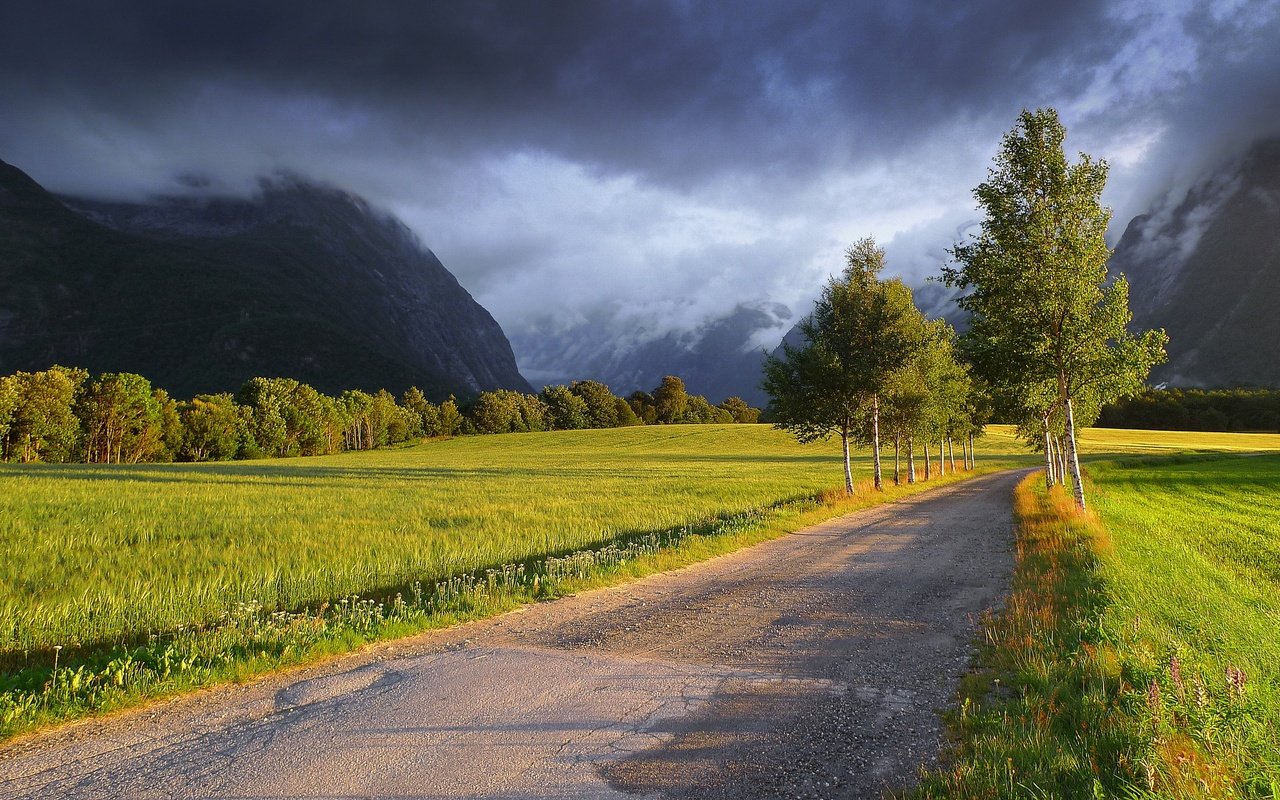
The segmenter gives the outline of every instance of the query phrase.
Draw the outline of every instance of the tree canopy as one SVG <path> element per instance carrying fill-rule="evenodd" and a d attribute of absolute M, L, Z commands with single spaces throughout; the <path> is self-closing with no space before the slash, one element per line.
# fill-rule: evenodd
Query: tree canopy
<path fill-rule="evenodd" d="M 1060 406 L 1064 415 L 1069 462 L 1078 506 L 1085 507 L 1076 453 L 1073 408 L 1084 397 L 1095 408 L 1117 397 L 1139 391 L 1151 367 L 1164 359 L 1164 331 L 1149 331 L 1137 336 L 1129 334 L 1128 285 L 1123 275 L 1108 281 L 1107 264 L 1110 253 L 1104 238 L 1111 214 L 1099 199 L 1107 178 L 1107 164 L 1082 153 L 1073 164 L 1064 153 L 1065 130 L 1053 109 L 1022 112 L 1014 129 L 1004 137 L 993 168 L 974 194 L 984 215 L 979 234 L 953 248 L 955 263 L 944 268 L 944 280 L 964 292 L 957 302 L 972 315 L 964 349 L 979 374 L 996 390 L 1033 415 L 1046 417 Z"/>
<path fill-rule="evenodd" d="M 884 281 L 878 276 L 884 267 L 884 251 L 867 237 L 847 249 L 845 269 L 827 282 L 810 315 L 798 325 L 805 342 L 800 348 L 784 343 L 782 356 L 765 359 L 763 387 L 770 397 L 770 411 L 777 426 L 792 432 L 802 443 L 840 434 L 844 456 L 846 493 L 854 493 L 848 443 L 864 418 L 870 420 L 875 486 L 881 488 L 879 453 L 879 401 L 894 371 L 908 360 L 917 344 L 911 333 L 921 316 L 914 305 L 909 289 L 899 280 Z"/>

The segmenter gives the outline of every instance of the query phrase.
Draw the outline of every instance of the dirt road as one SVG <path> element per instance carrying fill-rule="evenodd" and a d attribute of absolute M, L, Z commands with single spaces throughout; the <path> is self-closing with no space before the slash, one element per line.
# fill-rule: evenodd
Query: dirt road
<path fill-rule="evenodd" d="M 947 706 L 970 657 L 975 614 L 998 603 L 1012 568 L 1010 499 L 1017 473 L 984 477 L 826 523 L 766 544 L 672 573 L 534 606 L 516 613 L 374 648 L 317 668 L 200 695 L 0 748 L 0 798 L 353 798 L 876 797 L 883 789 L 907 786 L 941 748 L 937 709 Z"/>

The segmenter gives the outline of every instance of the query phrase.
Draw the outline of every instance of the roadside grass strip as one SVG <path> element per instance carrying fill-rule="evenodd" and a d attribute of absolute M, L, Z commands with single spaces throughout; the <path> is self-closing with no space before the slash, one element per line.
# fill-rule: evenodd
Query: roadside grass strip
<path fill-rule="evenodd" d="M 962 681 L 958 707 L 949 718 L 954 741 L 945 767 L 925 775 L 915 798 L 1280 798 L 1280 496 L 1280 457 L 1192 456 L 1102 463 L 1090 467 L 1090 491 L 1096 514 L 1079 515 L 1061 490 L 1045 491 L 1041 473 L 1030 475 L 1015 491 L 1015 508 L 1020 521 L 1013 588 L 1002 612 L 985 617 L 977 668 Z"/>

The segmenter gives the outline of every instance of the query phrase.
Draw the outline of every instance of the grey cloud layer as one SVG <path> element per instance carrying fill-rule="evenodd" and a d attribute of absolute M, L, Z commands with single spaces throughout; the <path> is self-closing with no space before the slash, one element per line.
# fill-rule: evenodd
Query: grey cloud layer
<path fill-rule="evenodd" d="M 1122 214 L 1137 210 L 1161 174 L 1194 171 L 1221 143 L 1275 129 L 1280 106 L 1279 3 L 1122 2 L 690 2 L 258 2 L 26 3 L 8 11 L 0 33 L 0 154 L 56 189 L 105 195 L 173 189 L 181 174 L 205 173 L 220 187 L 246 187 L 262 172 L 284 167 L 350 188 L 400 212 L 508 328 L 552 317 L 593 318 L 592 309 L 619 304 L 653 324 L 687 328 L 745 301 L 776 300 L 799 309 L 851 239 L 870 233 L 889 241 L 895 265 L 916 276 L 931 269 L 972 214 L 969 192 L 1019 108 L 1053 104 L 1062 109 L 1075 140 L 1113 161 Z"/>
<path fill-rule="evenodd" d="M 141 128 L 163 127 L 177 108 L 216 88 L 247 97 L 315 98 L 337 119 L 373 117 L 403 143 L 428 142 L 432 151 L 455 155 L 514 148 L 540 149 L 583 162 L 685 184 L 724 168 L 761 167 L 783 175 L 824 169 L 832 162 L 899 145 L 936 118 L 1003 105 L 1076 81 L 1108 46 L 1099 29 L 1121 37 L 1098 3 L 857 4 L 588 2 L 584 3 L 231 3 L 204 4 L 144 3 L 122 10 L 114 4 L 32 4 L 10 11 L 0 39 L 5 94 L 26 104 L 66 104 L 125 117 Z"/>

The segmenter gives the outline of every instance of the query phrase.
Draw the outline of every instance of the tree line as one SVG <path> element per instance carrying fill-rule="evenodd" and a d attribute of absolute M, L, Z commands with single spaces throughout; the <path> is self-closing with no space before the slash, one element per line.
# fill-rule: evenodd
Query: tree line
<path fill-rule="evenodd" d="M 1147 389 L 1131 397 L 1116 400 L 1103 408 L 1096 424 L 1101 427 L 1161 430 L 1191 430 L 1213 432 L 1280 432 L 1280 389 L 1233 389 Z"/>
<path fill-rule="evenodd" d="M 987 408 L 967 368 L 958 356 L 955 331 L 943 321 L 928 321 L 914 303 L 911 291 L 901 280 L 879 278 L 885 264 L 885 252 L 869 237 L 847 249 L 845 270 L 828 280 L 811 314 L 799 324 L 803 345 L 784 344 L 781 355 L 766 358 L 763 387 L 771 398 L 768 411 L 776 426 L 791 431 L 802 443 L 837 435 L 841 438 L 846 494 L 854 493 L 850 448 L 854 443 L 870 446 L 873 459 L 873 486 L 883 489 L 882 451 L 893 448 L 893 483 L 917 481 L 917 454 L 922 455 L 924 479 L 955 469 L 955 441 L 960 441 L 963 468 L 973 468 L 972 442 L 986 424 Z"/>
<path fill-rule="evenodd" d="M 332 397 L 290 378 L 251 378 L 235 393 L 204 394 L 180 402 L 139 374 L 107 373 L 91 376 L 85 369 L 54 366 L 40 372 L 18 372 L 0 378 L 0 458 L 5 461 L 119 463 L 228 460 L 330 454 L 350 450 L 370 450 L 424 438 L 469 434 L 616 427 L 643 424 L 706 422 L 756 422 L 761 412 L 735 397 L 713 407 L 703 397 L 688 395 L 680 378 L 668 375 L 652 394 L 637 392 L 629 399 L 614 396 L 606 385 L 591 380 L 546 387 L 537 395 L 501 390 L 483 392 L 462 407 L 453 396 L 436 405 L 414 386 L 397 398 L 385 389 L 372 393 L 352 389 Z"/>
<path fill-rule="evenodd" d="M 853 491 L 848 451 L 851 438 L 871 445 L 875 487 L 882 488 L 881 453 L 885 433 L 893 437 L 896 458 L 899 441 L 948 442 L 959 433 L 979 432 L 992 406 L 1013 410 L 1020 437 L 1044 454 L 1047 483 L 1071 485 L 1077 507 L 1086 508 L 1076 443 L 1076 429 L 1096 422 L 1105 404 L 1141 391 L 1151 368 L 1164 360 L 1167 338 L 1163 330 L 1130 333 L 1127 280 L 1107 275 L 1108 250 L 1104 237 L 1112 213 L 1100 203 L 1108 166 L 1082 153 L 1073 164 L 1064 153 L 1065 130 L 1054 110 L 1024 111 L 1004 141 L 986 180 L 973 191 L 983 216 L 978 233 L 951 248 L 952 262 L 943 266 L 941 281 L 962 291 L 956 302 L 968 315 L 968 331 L 958 339 L 944 321 L 925 321 L 901 281 L 880 279 L 885 253 L 867 238 L 847 250 L 845 271 L 830 280 L 801 328 L 805 343 L 767 361 L 765 385 L 777 423 L 804 440 L 839 434 L 844 444 L 846 492 Z"/>

